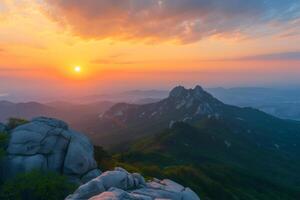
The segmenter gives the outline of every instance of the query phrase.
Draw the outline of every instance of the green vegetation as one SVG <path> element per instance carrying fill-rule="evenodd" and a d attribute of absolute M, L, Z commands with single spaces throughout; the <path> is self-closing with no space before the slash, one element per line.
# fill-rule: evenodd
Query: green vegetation
<path fill-rule="evenodd" d="M 4 149 L 7 142 L 8 136 L 6 133 L 0 133 L 0 159 L 1 161 L 1 157 L 5 154 L 5 149 Z"/>
<path fill-rule="evenodd" d="M 1 166 L 2 168 L 2 164 L 1 164 L 3 157 L 5 154 L 5 148 L 8 138 L 8 134 L 6 133 L 0 133 L 0 172 L 2 171 Z M 0 186 L 3 182 L 3 180 L 1 179 L 3 179 L 1 175 L 1 172 L 0 174 Z"/>
<path fill-rule="evenodd" d="M 25 119 L 17 118 L 10 118 L 8 121 L 7 127 L 10 131 L 11 130 L 21 125 L 28 123 L 29 121 Z"/>
<path fill-rule="evenodd" d="M 103 171 L 105 171 L 113 169 L 116 165 L 116 159 L 112 159 L 114 158 L 106 151 L 101 147 L 97 146 L 94 146 L 94 157 L 97 162 L 99 168 Z"/>
<path fill-rule="evenodd" d="M 169 178 L 193 189 L 203 200 L 235 200 L 258 200 L 262 199 L 266 200 L 270 199 L 275 200 L 297 200 L 300 195 L 300 171 L 299 169 L 300 163 L 297 159 L 297 151 L 287 154 L 269 147 L 267 142 L 260 141 L 262 145 L 267 146 L 258 148 L 256 144 L 257 140 L 252 140 L 247 132 L 237 125 L 231 124 L 235 121 L 226 120 L 206 119 L 197 122 L 193 125 L 182 123 L 176 123 L 172 129 L 167 129 L 159 134 L 142 139 L 132 144 L 128 151 L 120 151 L 110 156 L 100 148 L 95 148 L 102 150 L 96 156 L 100 169 L 103 165 L 107 169 L 116 166 L 120 166 L 132 172 L 139 172 L 147 178 L 155 177 L 160 178 Z M 258 133 L 262 136 L 269 134 L 268 129 L 263 133 Z M 255 132 L 250 136 L 256 136 Z M 234 131 L 240 134 L 233 134 Z"/>
<path fill-rule="evenodd" d="M 1 200 L 63 200 L 66 196 L 70 194 L 75 190 L 75 186 L 68 182 L 67 178 L 52 172 L 45 173 L 37 171 L 32 171 L 32 172 L 21 174 L 15 178 L 4 183 L 1 188 L 0 197 Z"/>

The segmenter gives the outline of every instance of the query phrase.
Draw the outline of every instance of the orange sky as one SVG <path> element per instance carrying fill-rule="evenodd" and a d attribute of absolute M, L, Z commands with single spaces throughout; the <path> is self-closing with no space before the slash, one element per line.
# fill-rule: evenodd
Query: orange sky
<path fill-rule="evenodd" d="M 58 87 L 64 87 L 65 89 L 92 92 L 106 90 L 107 86 L 116 89 L 145 88 L 168 88 L 178 84 L 192 85 L 197 83 L 207 86 L 218 86 L 290 84 L 300 84 L 297 80 L 300 74 L 300 38 L 299 29 L 300 20 L 296 17 L 282 22 L 274 20 L 263 21 L 252 26 L 245 27 L 235 21 L 242 16 L 233 16 L 226 14 L 227 10 L 212 7 L 207 9 L 226 16 L 229 21 L 222 22 L 214 21 L 220 25 L 216 28 L 209 24 L 212 19 L 210 15 L 199 15 L 187 5 L 184 11 L 189 15 L 177 15 L 171 12 L 173 7 L 164 8 L 171 1 L 157 1 L 158 5 L 142 5 L 143 22 L 139 17 L 127 16 L 125 4 L 116 8 L 104 1 L 78 1 L 84 6 L 79 6 L 68 1 L 40 0 L 1 0 L 0 5 L 0 80 L 0 93 L 8 93 L 12 90 L 18 91 L 17 87 L 32 91 L 38 83 L 53 90 Z M 98 16 L 98 12 L 93 13 L 93 8 L 98 6 L 105 7 L 108 11 Z M 201 19 L 203 30 L 197 32 L 193 25 Z M 82 73 L 74 73 L 73 68 L 78 65 L 82 67 Z M 251 9 L 259 9 L 258 5 L 251 5 L 247 10 L 252 17 Z M 181 25 L 175 29 L 170 26 L 177 26 L 180 21 L 185 25 L 184 30 L 180 31 Z M 161 18 L 151 16 L 150 11 L 158 14 Z M 262 18 L 267 11 L 261 11 Z M 245 16 L 245 23 L 249 16 Z M 142 9 L 138 7 L 129 9 Z M 28 86 L 24 86 L 24 81 Z"/>

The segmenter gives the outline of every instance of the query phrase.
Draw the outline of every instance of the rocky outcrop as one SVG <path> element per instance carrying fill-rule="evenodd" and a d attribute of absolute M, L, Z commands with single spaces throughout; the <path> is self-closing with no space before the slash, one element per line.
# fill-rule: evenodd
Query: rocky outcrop
<path fill-rule="evenodd" d="M 14 129 L 8 131 L 10 136 L 6 151 L 6 155 L 1 166 L 2 174 L 7 179 L 11 178 L 20 173 L 27 172 L 35 169 L 43 171 L 55 171 L 68 177 L 72 181 L 81 185 L 75 192 L 67 197 L 66 200 L 153 200 L 157 199 L 182 200 L 199 200 L 198 196 L 191 190 L 180 185 L 170 180 L 162 180 L 155 179 L 147 183 L 139 173 L 130 173 L 121 168 L 115 168 L 115 170 L 102 173 L 97 168 L 96 162 L 93 157 L 93 146 L 89 140 L 83 135 L 69 128 L 65 122 L 55 119 L 42 117 L 38 117 L 29 122 Z"/>
<path fill-rule="evenodd" d="M 39 117 L 26 124 L 20 126 L 11 131 L 10 132 L 10 137 L 7 149 L 7 155 L 4 160 L 3 164 L 4 174 L 5 178 L 11 178 L 17 174 L 35 169 L 45 171 L 55 171 L 61 174 L 68 176 L 71 180 L 80 184 L 88 181 L 100 175 L 101 174 L 97 167 L 96 163 L 93 157 L 93 146 L 89 140 L 83 135 L 73 130 L 69 129 L 68 125 L 64 122 L 59 120 L 43 117 Z"/>
<path fill-rule="evenodd" d="M 171 200 L 200 200 L 198 196 L 190 189 L 182 186 L 168 179 L 162 180 L 155 179 L 149 182 L 145 182 L 144 178 L 140 174 L 134 173 L 132 174 L 121 168 L 117 168 L 113 171 L 109 171 L 102 174 L 98 177 L 81 186 L 71 195 L 66 198 L 66 200 L 156 200 L 160 199 Z"/>
<path fill-rule="evenodd" d="M 6 130 L 6 126 L 4 124 L 0 123 L 0 133 L 7 131 Z"/>

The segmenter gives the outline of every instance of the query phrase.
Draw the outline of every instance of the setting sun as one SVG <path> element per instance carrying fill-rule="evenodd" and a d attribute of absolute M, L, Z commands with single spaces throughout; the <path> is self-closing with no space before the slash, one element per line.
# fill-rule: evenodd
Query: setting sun
<path fill-rule="evenodd" d="M 78 73 L 82 72 L 81 71 L 81 67 L 80 66 L 76 66 L 75 68 L 74 66 L 74 71 Z"/>

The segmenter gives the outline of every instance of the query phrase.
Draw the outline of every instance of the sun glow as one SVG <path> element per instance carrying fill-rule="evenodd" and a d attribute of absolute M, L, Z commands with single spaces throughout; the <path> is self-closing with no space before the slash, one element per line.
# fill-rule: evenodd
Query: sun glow
<path fill-rule="evenodd" d="M 80 73 L 81 71 L 81 67 L 80 66 L 76 66 L 75 65 L 74 70 L 76 73 Z"/>

